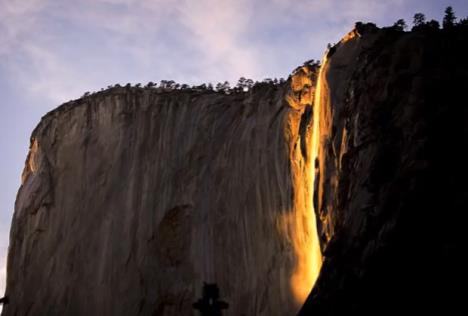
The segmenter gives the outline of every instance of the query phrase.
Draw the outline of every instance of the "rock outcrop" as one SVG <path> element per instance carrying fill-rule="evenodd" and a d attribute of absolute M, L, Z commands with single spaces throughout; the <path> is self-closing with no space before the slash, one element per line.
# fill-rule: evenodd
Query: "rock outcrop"
<path fill-rule="evenodd" d="M 468 86 L 468 30 L 459 27 L 440 31 L 429 27 L 410 32 L 360 24 L 328 52 L 319 73 L 311 65 L 298 68 L 284 85 L 263 84 L 247 92 L 227 94 L 208 91 L 137 88 L 115 88 L 69 103 L 46 115 L 31 136 L 31 146 L 16 203 L 11 234 L 6 293 L 10 301 L 1 315 L 190 315 L 204 281 L 218 283 L 222 298 L 231 305 L 226 315 L 294 315 L 309 292 L 322 263 L 319 277 L 299 315 L 387 315 L 435 313 L 454 316 L 461 308 L 463 290 L 458 290 L 466 265 L 462 244 L 465 223 L 462 216 L 468 205 L 468 170 L 464 153 L 468 143 L 468 105 L 464 91 Z"/>
<path fill-rule="evenodd" d="M 18 193 L 12 227 L 8 263 L 7 294 L 11 300 L 1 315 L 175 315 L 193 315 L 192 304 L 200 297 L 203 282 L 216 282 L 221 290 L 221 297 L 231 305 L 225 315 L 290 315 L 297 312 L 313 284 L 310 264 L 320 265 L 320 253 L 312 211 L 311 180 L 313 162 L 307 156 L 310 138 L 311 109 L 317 68 L 305 66 L 296 70 L 295 75 L 284 84 L 260 84 L 250 91 L 229 94 L 189 89 L 177 90 L 146 88 L 114 88 L 65 104 L 45 116 L 32 134 L 30 151 L 23 174 L 23 183 Z"/>
<path fill-rule="evenodd" d="M 466 94 L 468 83 L 468 29 L 456 28 L 445 30 L 428 29 L 405 33 L 391 28 L 378 29 L 371 25 L 357 25 L 356 29 L 330 50 L 321 71 L 318 88 L 320 144 L 318 158 L 318 173 L 314 200 L 324 261 L 316 286 L 299 315 L 376 315 L 425 314 L 454 315 L 463 310 L 460 281 L 466 267 L 462 242 L 465 229 L 464 213 L 468 207 L 468 171 L 465 152 L 468 145 L 468 105 Z"/>

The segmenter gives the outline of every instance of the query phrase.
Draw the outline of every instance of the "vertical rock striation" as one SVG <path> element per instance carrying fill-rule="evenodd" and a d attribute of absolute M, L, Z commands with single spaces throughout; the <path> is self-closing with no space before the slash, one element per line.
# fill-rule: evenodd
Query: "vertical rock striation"
<path fill-rule="evenodd" d="M 324 258 L 320 275 L 299 315 L 393 315 L 429 312 L 450 315 L 461 309 L 461 291 L 457 290 L 466 265 L 462 249 L 464 230 L 463 212 L 468 208 L 467 170 L 464 151 L 468 144 L 468 107 L 464 93 L 468 84 L 468 30 L 458 27 L 447 30 L 422 29 L 408 33 L 359 24 L 327 53 L 318 78 L 314 66 L 299 67 L 285 85 L 262 84 L 247 92 L 225 94 L 212 91 L 116 88 L 71 102 L 46 115 L 33 133 L 14 213 L 8 262 L 7 294 L 11 300 L 1 315 L 192 315 L 192 303 L 199 297 L 203 281 L 218 283 L 223 299 L 231 303 L 227 315 L 293 315 L 309 293 Z"/>
<path fill-rule="evenodd" d="M 11 300 L 1 315 L 178 315 L 192 315 L 192 303 L 199 298 L 203 282 L 215 282 L 220 286 L 222 298 L 231 304 L 226 315 L 291 315 L 298 311 L 315 278 L 310 273 L 310 264 L 321 260 L 308 258 L 312 248 L 320 255 L 311 205 L 311 161 L 306 157 L 310 140 L 311 102 L 314 89 L 314 68 L 302 67 L 283 85 L 262 84 L 248 92 L 228 95 L 207 91 L 130 88 L 114 88 L 64 105 L 46 115 L 32 134 L 30 150 L 23 174 L 23 183 L 18 193 L 12 226 L 8 262 L 7 294 Z M 300 281 L 299 289 L 290 287 L 293 276 Z"/>
<path fill-rule="evenodd" d="M 464 222 L 463 215 L 468 206 L 468 170 L 464 152 L 468 145 L 468 103 L 465 98 L 468 85 L 468 31 L 461 28 L 446 30 L 423 30 L 407 33 L 390 29 L 378 29 L 372 25 L 357 24 L 356 28 L 328 52 L 326 60 L 321 70 L 316 106 L 320 106 L 318 169 L 314 201 L 318 222 L 318 228 L 324 259 L 319 279 L 299 315 L 398 315 L 407 313 L 417 315 L 428 312 L 454 316 L 462 303 L 459 281 L 466 267 L 463 251 Z"/>

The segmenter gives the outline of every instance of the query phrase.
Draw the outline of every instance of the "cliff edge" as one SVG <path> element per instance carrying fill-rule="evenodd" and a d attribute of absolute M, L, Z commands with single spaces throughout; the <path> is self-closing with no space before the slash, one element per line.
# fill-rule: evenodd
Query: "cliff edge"
<path fill-rule="evenodd" d="M 468 83 L 468 29 L 463 27 L 440 30 L 428 28 L 407 32 L 398 31 L 393 28 L 378 29 L 372 25 L 358 24 L 356 28 L 328 52 L 320 73 L 316 106 L 320 108 L 318 136 L 320 140 L 314 201 L 324 262 L 317 283 L 299 315 L 389 315 L 435 313 L 442 315 L 453 315 L 464 309 L 459 284 L 461 276 L 465 275 L 466 261 L 463 257 L 464 213 L 468 206 L 467 168 L 465 150 L 468 145 L 468 104 L 465 93 Z"/>
<path fill-rule="evenodd" d="M 304 65 L 287 82 L 279 84 L 261 84 L 246 92 L 226 93 L 192 89 L 177 90 L 146 88 L 118 87 L 65 104 L 45 116 L 31 136 L 31 146 L 23 174 L 23 182 L 18 194 L 12 226 L 8 264 L 7 296 L 11 299 L 1 315 L 192 315 L 192 302 L 200 298 L 203 282 L 216 282 L 221 290 L 221 297 L 231 305 L 225 315 L 285 315 L 297 312 L 313 284 L 309 269 L 312 260 L 308 254 L 312 250 L 320 254 L 311 205 L 311 162 L 306 156 L 310 134 L 309 127 L 316 69 Z"/>

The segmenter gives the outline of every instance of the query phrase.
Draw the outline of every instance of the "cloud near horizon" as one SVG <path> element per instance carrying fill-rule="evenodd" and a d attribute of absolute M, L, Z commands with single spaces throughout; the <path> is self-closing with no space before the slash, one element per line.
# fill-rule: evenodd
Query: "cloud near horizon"
<path fill-rule="evenodd" d="M 57 104 L 80 96 L 85 90 L 96 90 L 114 83 L 156 81 L 167 79 L 191 83 L 211 82 L 227 80 L 234 81 L 241 76 L 260 80 L 266 77 L 287 76 L 291 70 L 305 60 L 320 57 L 327 43 L 338 41 L 342 34 L 351 28 L 354 21 L 384 15 L 389 8 L 398 9 L 402 6 L 403 0 L 388 2 L 370 0 L 299 1 L 274 0 L 270 1 L 224 0 L 173 1 L 169 0 L 83 0 L 79 1 L 23 0 L 0 0 L 0 27 L 2 39 L 0 43 L 1 65 L 11 78 L 26 87 L 32 96 L 40 96 Z"/>
<path fill-rule="evenodd" d="M 409 8 L 417 9 L 423 3 L 430 8 L 441 1 L 403 0 L 384 1 L 374 0 L 296 0 L 292 5 L 290 0 L 179 0 L 65 0 L 61 1 L 45 0 L 0 0 L 0 70 L 19 85 L 23 85 L 31 96 L 43 98 L 57 104 L 79 97 L 87 90 L 95 91 L 115 83 L 158 81 L 166 78 L 188 83 L 215 82 L 227 80 L 234 82 L 242 76 L 260 80 L 267 77 L 285 77 L 298 65 L 311 58 L 320 59 L 328 42 L 337 42 L 358 20 L 383 22 L 389 24 L 401 17 L 407 17 Z"/>

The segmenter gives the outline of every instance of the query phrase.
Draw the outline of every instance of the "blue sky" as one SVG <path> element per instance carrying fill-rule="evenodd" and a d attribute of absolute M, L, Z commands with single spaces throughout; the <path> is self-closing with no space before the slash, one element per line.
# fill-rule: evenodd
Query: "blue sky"
<path fill-rule="evenodd" d="M 428 18 L 441 20 L 445 6 L 452 5 L 458 17 L 468 17 L 468 0 L 439 1 L 427 0 L 191 0 L 0 0 L 0 203 L 0 297 L 3 292 L 9 229 L 21 173 L 28 150 L 30 134 L 42 115 L 64 102 L 79 97 L 86 91 L 95 91 L 116 83 L 143 83 L 168 79 L 190 84 L 228 80 L 234 82 L 241 76 L 259 80 L 268 77 L 287 77 L 290 71 L 307 59 L 320 59 L 328 42 L 336 42 L 358 21 L 372 21 L 381 26 L 389 25 L 400 18 L 405 18 L 409 25 L 415 12 L 424 12 Z"/>

